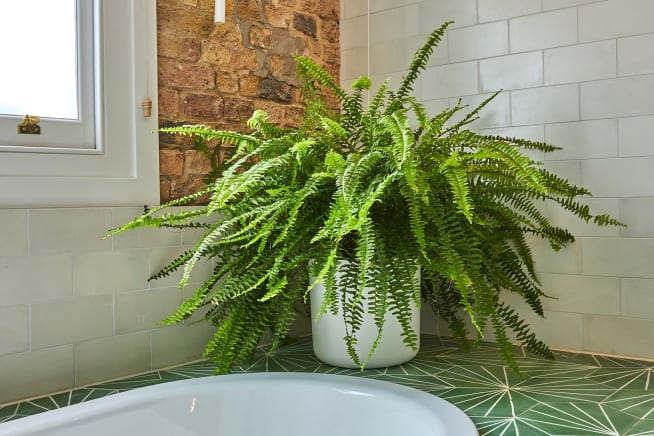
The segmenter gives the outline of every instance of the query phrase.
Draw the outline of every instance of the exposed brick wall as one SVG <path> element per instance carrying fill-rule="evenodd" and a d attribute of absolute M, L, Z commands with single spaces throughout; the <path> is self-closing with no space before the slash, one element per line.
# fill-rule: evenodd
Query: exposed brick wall
<path fill-rule="evenodd" d="M 318 61 L 337 77 L 340 67 L 339 42 L 339 0 L 226 0 L 226 24 L 213 24 L 213 0 L 157 0 L 158 40 L 159 122 L 162 126 L 192 123 L 233 130 L 244 130 L 246 121 L 256 108 L 268 111 L 272 120 L 288 126 L 296 125 L 302 113 L 299 99 L 293 54 L 307 55 Z M 161 134 L 160 155 L 161 197 L 162 202 L 193 192 L 203 186 L 202 176 L 210 167 L 203 155 L 191 149 L 189 140 Z"/>

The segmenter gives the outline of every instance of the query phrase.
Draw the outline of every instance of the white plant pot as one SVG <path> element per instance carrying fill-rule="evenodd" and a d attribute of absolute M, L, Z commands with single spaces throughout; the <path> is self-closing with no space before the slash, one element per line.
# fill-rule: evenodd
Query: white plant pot
<path fill-rule="evenodd" d="M 358 368 L 347 352 L 347 348 L 344 338 L 346 334 L 345 325 L 341 308 L 336 315 L 329 312 L 323 313 L 317 321 L 316 317 L 322 304 L 325 291 L 323 284 L 319 283 L 310 292 L 313 349 L 315 354 L 322 362 L 335 366 L 349 368 Z M 418 351 L 403 343 L 401 324 L 393 314 L 387 312 L 381 340 L 372 356 L 365 365 L 366 368 L 376 368 L 392 366 L 407 362 L 415 357 Z M 356 333 L 357 343 L 355 347 L 359 359 L 363 362 L 368 355 L 377 336 L 377 328 L 375 324 L 373 315 L 368 313 L 368 288 L 364 292 L 364 308 L 365 312 L 361 328 Z M 418 346 L 419 348 L 420 316 L 420 309 L 417 304 L 411 303 L 411 326 L 418 336 Z"/>

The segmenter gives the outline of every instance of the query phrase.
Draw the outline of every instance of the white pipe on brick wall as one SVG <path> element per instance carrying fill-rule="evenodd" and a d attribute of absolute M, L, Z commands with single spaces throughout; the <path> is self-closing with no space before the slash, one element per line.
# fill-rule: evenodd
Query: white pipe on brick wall
<path fill-rule="evenodd" d="M 225 21 L 225 0 L 215 0 L 214 21 L 216 23 L 224 23 Z"/>

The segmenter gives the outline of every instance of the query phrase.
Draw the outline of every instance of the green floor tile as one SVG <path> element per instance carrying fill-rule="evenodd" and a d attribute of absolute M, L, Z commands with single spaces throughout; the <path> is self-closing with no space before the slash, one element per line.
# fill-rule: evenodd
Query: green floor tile
<path fill-rule="evenodd" d="M 333 367 L 322 363 L 313 355 L 310 338 L 290 343 L 274 351 L 259 350 L 251 360 L 234 369 L 235 373 L 270 372 L 274 371 L 326 373 L 370 378 L 401 384 L 439 396 L 455 404 L 468 414 L 483 436 L 528 436 L 549 435 L 587 436 L 598 435 L 629 436 L 654 436 L 654 390 L 650 382 L 654 365 L 650 362 L 556 351 L 557 360 L 552 362 L 520 351 L 519 360 L 522 371 L 530 377 L 523 379 L 504 367 L 493 344 L 483 344 L 468 354 L 450 339 L 423 335 L 421 339 L 421 351 L 414 360 L 403 365 L 388 368 L 359 370 Z M 0 422 L 6 421 L 144 386 L 166 382 L 214 375 L 215 366 L 210 362 L 196 362 L 191 364 L 85 388 L 0 408 Z"/>

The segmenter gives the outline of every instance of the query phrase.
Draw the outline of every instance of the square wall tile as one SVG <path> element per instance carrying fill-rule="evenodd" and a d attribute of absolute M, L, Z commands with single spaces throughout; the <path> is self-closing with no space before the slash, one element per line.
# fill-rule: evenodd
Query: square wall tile
<path fill-rule="evenodd" d="M 365 15 L 368 13 L 368 0 L 343 0 L 341 9 L 342 13 L 342 19 L 352 18 L 355 17 Z"/>
<path fill-rule="evenodd" d="M 654 114 L 654 98 L 650 98 L 654 92 L 654 74 L 649 75 L 633 76 L 582 83 L 580 84 L 581 118 L 586 119 L 613 118 Z"/>
<path fill-rule="evenodd" d="M 621 38 L 617 40 L 617 52 L 618 72 L 619 76 L 628 75 L 654 73 L 654 33 L 640 35 L 631 37 Z"/>
<path fill-rule="evenodd" d="M 450 28 L 462 27 L 472 25 L 477 23 L 477 13 L 476 0 L 423 0 L 419 5 L 420 27 L 420 33 L 425 35 L 429 34 L 435 29 L 439 27 L 446 21 L 454 21 Z"/>
<path fill-rule="evenodd" d="M 122 334 L 155 328 L 160 326 L 160 321 L 172 314 L 178 308 L 182 301 L 182 295 L 181 290 L 174 288 L 152 289 L 151 290 L 122 293 L 115 296 L 115 328 L 116 334 Z"/>
<path fill-rule="evenodd" d="M 621 235 L 625 237 L 648 238 L 654 238 L 654 211 L 654 197 L 634 197 L 632 198 L 623 198 L 619 199 L 620 209 L 620 219 L 628 226 L 621 229 Z"/>
<path fill-rule="evenodd" d="M 654 156 L 649 157 L 633 157 L 583 160 L 581 164 L 583 186 L 587 187 L 596 197 L 639 197 L 654 196 L 654 185 L 652 181 L 652 169 L 654 165 Z"/>
<path fill-rule="evenodd" d="M 626 356 L 650 358 L 654 355 L 654 320 L 643 320 L 612 316 L 598 315 L 584 315 L 583 322 L 584 335 L 583 342 L 583 350 Z"/>
<path fill-rule="evenodd" d="M 62 208 L 60 209 L 34 209 L 29 211 L 29 243 L 30 255 L 42 255 L 68 253 L 76 253 L 92 251 L 108 251 L 112 249 L 111 239 L 101 240 L 111 227 L 111 208 Z"/>
<path fill-rule="evenodd" d="M 421 76 L 422 81 L 421 100 L 432 100 L 447 97 L 453 97 L 478 94 L 478 79 L 477 62 L 464 62 L 432 67 L 426 69 Z"/>
<path fill-rule="evenodd" d="M 508 53 L 508 25 L 506 21 L 496 22 L 449 30 L 448 37 L 449 62 L 459 62 L 503 55 Z"/>
<path fill-rule="evenodd" d="M 581 242 L 583 249 L 583 274 L 617 277 L 648 278 L 654 278 L 654 268 L 652 268 L 652 259 L 654 259 L 654 238 L 583 238 Z"/>
<path fill-rule="evenodd" d="M 646 279 L 622 278 L 622 315 L 627 317 L 654 320 L 654 279 Z"/>
<path fill-rule="evenodd" d="M 541 208 L 542 213 L 550 220 L 552 224 L 569 230 L 576 238 L 581 237 L 620 237 L 621 227 L 615 226 L 597 226 L 591 219 L 588 223 L 555 203 L 547 201 Z M 602 198 L 588 197 L 575 199 L 580 203 L 589 205 L 591 214 L 596 215 L 607 213 L 616 219 L 620 218 L 619 199 L 615 198 Z"/>
<path fill-rule="evenodd" d="M 577 44 L 577 11 L 574 9 L 563 9 L 550 12 L 541 13 L 518 18 L 511 19 L 509 23 L 510 39 L 510 50 L 512 53 L 523 52 L 548 48 Z"/>
<path fill-rule="evenodd" d="M 9 209 L 5 210 L 0 210 L 0 242 L 0 256 L 26 256 L 28 253 L 27 210 L 23 209 Z"/>
<path fill-rule="evenodd" d="M 481 60 L 479 63 L 480 85 L 481 91 L 486 92 L 492 92 L 502 89 L 507 90 L 536 87 L 543 85 L 543 67 L 542 52 L 539 51 L 535 52 L 530 52 Z"/>
<path fill-rule="evenodd" d="M 654 32 L 654 3 L 650 0 L 608 0 L 587 5 L 579 8 L 579 38 L 580 42 L 596 41 L 619 37 L 637 35 L 637 34 Z"/>
<path fill-rule="evenodd" d="M 576 84 L 570 84 L 514 91 L 511 91 L 511 99 L 512 125 L 527 125 L 534 124 L 553 123 L 579 120 L 579 110 L 578 87 Z"/>
<path fill-rule="evenodd" d="M 213 326 L 207 322 L 187 325 L 180 325 L 169 328 L 161 329 L 156 329 L 151 331 L 152 350 L 152 363 L 153 369 L 163 368 L 195 360 L 202 358 L 204 350 L 208 342 L 213 338 L 214 332 Z"/>
<path fill-rule="evenodd" d="M 356 79 L 362 76 L 369 76 L 368 67 L 368 47 L 356 47 L 358 48 L 345 49 L 341 50 L 341 80 Z"/>
<path fill-rule="evenodd" d="M 26 305 L 20 305 L 18 306 L 0 306 L 0 355 L 18 353 L 28 351 L 30 346 L 29 339 L 29 307 Z"/>
<path fill-rule="evenodd" d="M 553 124 L 545 125 L 545 142 L 564 148 L 547 154 L 546 159 L 551 160 L 589 159 L 596 158 L 618 157 L 618 124 L 616 120 L 600 120 Z"/>
<path fill-rule="evenodd" d="M 545 138 L 543 125 L 533 125 L 531 126 L 522 126 L 499 128 L 485 129 L 479 132 L 482 134 L 494 136 L 500 136 L 510 138 L 516 138 L 534 141 L 537 142 L 544 142 Z M 540 151 L 529 149 L 520 149 L 521 152 L 536 161 L 541 162 L 545 161 L 545 153 Z"/>
<path fill-rule="evenodd" d="M 26 304 L 70 297 L 72 293 L 72 261 L 69 255 L 56 256 L 12 257 L 0 257 L 0 306 L 7 305 Z"/>
<path fill-rule="evenodd" d="M 111 294 L 105 296 L 79 297 L 45 303 L 33 304 L 31 318 L 32 349 L 36 349 L 72 343 L 102 337 L 113 335 L 113 302 Z"/>
<path fill-rule="evenodd" d="M 541 6 L 542 0 L 478 0 L 478 13 L 480 22 L 493 21 L 507 19 L 535 13 L 541 11 Z"/>
<path fill-rule="evenodd" d="M 141 290 L 149 288 L 147 280 L 149 276 L 148 255 L 148 250 L 138 250 L 111 252 L 107 253 L 98 252 L 75 256 L 73 261 L 74 295 L 90 295 L 109 294 L 119 292 L 135 290 Z"/>
<path fill-rule="evenodd" d="M 544 75 L 545 85 L 550 85 L 613 78 L 617 76 L 616 55 L 616 40 L 598 42 L 544 50 Z"/>
<path fill-rule="evenodd" d="M 543 10 L 547 11 L 548 10 L 558 9 L 577 6 L 591 3 L 595 3 L 604 1 L 606 0 L 543 0 Z"/>
<path fill-rule="evenodd" d="M 0 356 L 0 387 L 0 403 L 10 402 L 21 399 L 50 393 L 74 387 L 73 345 L 68 345 L 49 349 L 5 356 Z"/>
<path fill-rule="evenodd" d="M 113 236 L 114 249 L 119 250 L 135 248 L 168 247 L 177 246 L 181 245 L 181 232 L 179 229 L 159 228 L 139 228 L 141 229 L 130 230 L 124 233 Z M 131 221 L 135 218 L 143 214 L 143 208 L 126 208 L 113 208 L 113 227 L 119 227 Z"/>
<path fill-rule="evenodd" d="M 517 311 L 529 325 L 537 338 L 552 348 L 568 350 L 580 350 L 583 342 L 582 315 L 576 313 L 549 311 L 545 311 L 545 318 L 541 317 L 535 313 L 530 309 L 519 309 Z"/>
<path fill-rule="evenodd" d="M 535 270 L 539 273 L 582 274 L 582 246 L 578 241 L 567 246 L 561 249 L 557 252 L 552 249 L 548 242 L 542 239 L 534 237 L 527 239 L 531 248 L 535 264 Z"/>
<path fill-rule="evenodd" d="M 501 127 L 506 127 L 510 125 L 510 106 L 509 101 L 510 97 L 508 92 L 504 92 L 499 94 L 486 106 L 482 110 L 478 119 L 467 125 L 467 129 L 485 129 Z M 461 119 L 468 113 L 477 107 L 493 94 L 480 95 L 461 97 L 461 104 L 469 107 L 460 112 L 455 121 Z M 451 98 L 450 101 L 450 106 L 456 105 L 458 99 Z"/>
<path fill-rule="evenodd" d="M 149 272 L 148 277 L 157 273 L 175 259 L 186 251 L 191 249 L 192 245 L 184 247 L 171 249 L 167 248 L 155 248 L 150 250 L 149 259 Z M 196 263 L 189 279 L 189 283 L 202 283 L 211 277 L 213 270 L 212 261 L 205 258 L 203 258 Z M 174 287 L 178 285 L 183 275 L 184 266 L 181 266 L 178 270 L 165 277 L 155 280 L 149 282 L 151 288 L 159 288 Z"/>
<path fill-rule="evenodd" d="M 407 68 L 413 59 L 413 55 L 424 43 L 424 36 L 410 36 L 372 45 L 370 48 L 370 63 L 371 75 L 378 75 L 400 71 Z M 434 51 L 433 58 L 441 57 L 441 64 L 447 61 L 447 50 L 438 48 Z"/>
<path fill-rule="evenodd" d="M 654 126 L 654 116 L 642 116 L 644 117 L 623 118 L 618 120 L 619 140 L 619 155 L 625 157 L 634 156 L 650 156 L 654 155 L 654 129 L 651 127 Z"/>
<path fill-rule="evenodd" d="M 150 337 L 148 331 L 138 333 L 109 337 L 75 344 L 75 386 L 81 386 L 106 381 L 130 374 L 136 374 L 151 370 Z"/>
<path fill-rule="evenodd" d="M 616 277 L 589 276 L 543 273 L 539 274 L 544 292 L 552 298 L 542 298 L 543 306 L 546 311 L 566 312 L 589 314 L 620 315 L 620 279 Z"/>
<path fill-rule="evenodd" d="M 416 3 L 412 5 L 402 6 L 373 13 L 370 16 L 370 43 L 374 44 L 387 41 L 391 41 L 421 34 L 420 33 L 419 21 L 420 23 L 419 7 Z"/>
<path fill-rule="evenodd" d="M 348 18 L 341 20 L 340 27 L 340 40 L 341 50 L 364 47 L 366 47 L 368 43 L 368 14 L 364 15 L 358 16 L 352 18 Z"/>
<path fill-rule="evenodd" d="M 373 13 L 410 5 L 420 3 L 421 0 L 375 0 L 370 2 L 370 12 Z"/>
<path fill-rule="evenodd" d="M 547 170 L 567 180 L 571 183 L 578 186 L 582 185 L 581 172 L 581 161 L 577 160 L 566 160 L 564 161 L 546 161 L 543 166 Z"/>

